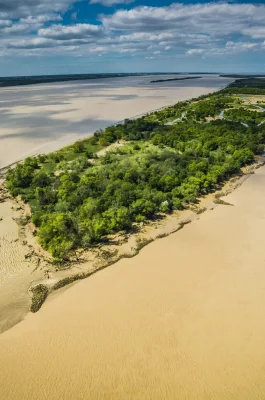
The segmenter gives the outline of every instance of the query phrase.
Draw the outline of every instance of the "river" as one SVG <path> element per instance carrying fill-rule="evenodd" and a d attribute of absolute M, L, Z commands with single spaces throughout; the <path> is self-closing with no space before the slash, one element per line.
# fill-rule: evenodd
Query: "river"
<path fill-rule="evenodd" d="M 97 129 L 101 129 L 122 120 L 185 100 L 215 91 L 229 84 L 234 79 L 222 78 L 217 75 L 204 75 L 200 79 L 154 83 L 150 83 L 154 78 L 165 77 L 164 75 L 146 76 L 99 79 L 88 81 L 80 81 L 37 85 L 21 87 L 0 88 L 0 109 L 1 113 L 0 128 L 0 168 L 31 155 L 49 152 L 93 134 Z M 175 77 L 168 74 L 166 78 Z"/>
<path fill-rule="evenodd" d="M 0 336 L 0 358 L 2 362 L 0 377 L 1 398 L 7 400 L 58 400 L 162 400 L 197 400 L 260 400 L 264 398 L 265 388 L 264 372 L 265 368 L 265 349 L 264 345 L 265 329 L 265 272 L 264 265 L 265 253 L 264 240 L 265 218 L 265 167 L 262 167 L 236 190 L 225 199 L 235 206 L 222 205 L 201 215 L 199 220 L 195 221 L 176 233 L 148 245 L 133 259 L 125 259 L 64 291 L 50 297 L 38 314 L 27 316 L 25 320 Z"/>

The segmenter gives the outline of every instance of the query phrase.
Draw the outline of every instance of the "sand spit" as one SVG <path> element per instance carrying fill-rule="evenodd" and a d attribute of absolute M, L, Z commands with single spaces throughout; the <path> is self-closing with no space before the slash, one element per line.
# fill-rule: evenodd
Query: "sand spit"
<path fill-rule="evenodd" d="M 185 100 L 215 91 L 230 83 L 233 79 L 221 78 L 217 75 L 207 75 L 197 80 L 169 82 L 163 82 L 155 84 L 150 84 L 151 79 L 160 77 L 151 75 L 141 77 L 109 78 L 90 81 L 80 81 L 29 86 L 23 87 L 1 88 L 0 93 L 0 108 L 1 112 L 0 131 L 0 168 L 20 160 L 26 157 L 40 153 L 46 153 L 58 149 L 79 139 L 93 134 L 97 129 L 101 129 L 122 120 Z"/>
<path fill-rule="evenodd" d="M 234 206 L 219 205 L 211 211 L 201 214 L 200 218 L 176 233 L 148 245 L 134 258 L 124 259 L 88 279 L 78 283 L 58 295 L 51 296 L 38 313 L 29 315 L 20 323 L 0 336 L 0 359 L 5 361 L 0 376 L 1 398 L 6 400 L 51 399 L 76 400 L 163 399 L 260 400 L 264 398 L 265 386 L 264 376 L 265 360 L 264 338 L 265 332 L 265 271 L 264 266 L 265 252 L 263 234 L 265 226 L 265 166 L 253 173 L 239 188 L 223 199 Z"/>

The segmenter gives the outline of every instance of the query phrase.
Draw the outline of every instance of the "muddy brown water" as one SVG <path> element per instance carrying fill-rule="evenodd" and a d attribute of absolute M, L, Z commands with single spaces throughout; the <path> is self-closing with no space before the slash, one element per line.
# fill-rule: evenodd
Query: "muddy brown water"
<path fill-rule="evenodd" d="M 160 76 L 146 76 L 99 79 L 87 81 L 80 81 L 5 88 L 0 88 L 0 108 L 1 112 L 0 129 L 0 168 L 29 156 L 41 153 L 45 153 L 56 150 L 77 140 L 92 135 L 97 129 L 103 129 L 112 124 L 122 120 L 185 100 L 215 91 L 235 80 L 230 78 L 223 78 L 216 75 L 204 75 L 201 79 L 166 82 L 150 84 L 150 81 Z"/>
<path fill-rule="evenodd" d="M 7 400 L 49 399 L 136 400 L 186 399 L 201 400 L 263 400 L 265 391 L 265 349 L 264 345 L 265 329 L 265 250 L 264 241 L 265 219 L 265 167 L 262 167 L 226 199 L 235 206 L 220 206 L 201 215 L 200 219 L 193 222 L 180 231 L 148 245 L 133 259 L 125 259 L 60 293 L 51 297 L 37 315 L 28 315 L 25 320 L 0 336 L 0 357 L 1 361 L 0 386 L 0 398 Z"/>

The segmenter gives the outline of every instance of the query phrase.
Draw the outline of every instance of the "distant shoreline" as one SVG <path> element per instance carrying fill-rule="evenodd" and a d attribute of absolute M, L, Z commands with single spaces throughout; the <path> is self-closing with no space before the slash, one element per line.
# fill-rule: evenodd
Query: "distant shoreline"
<path fill-rule="evenodd" d="M 203 78 L 200 76 L 196 76 L 194 77 L 188 77 L 180 78 L 164 79 L 157 80 L 153 80 L 149 83 L 159 83 L 163 82 L 176 81 L 188 80 L 195 79 Z"/>
<path fill-rule="evenodd" d="M 32 156 L 38 153 L 47 153 L 69 145 L 79 139 L 92 135 L 95 131 L 142 114 L 175 104 L 178 101 L 187 100 L 193 97 L 197 97 L 222 88 L 232 81 L 222 78 L 205 76 L 194 85 L 194 80 L 186 80 L 181 83 L 162 83 L 150 84 L 150 79 L 173 78 L 175 75 L 155 76 L 143 76 L 126 77 L 80 81 L 41 84 L 15 87 L 0 88 L 2 106 L 6 103 L 7 111 L 2 116 L 0 130 L 0 136 L 3 141 L 3 145 L 0 150 L 0 168 L 5 167 L 28 156 Z M 14 114 L 22 112 L 19 125 L 10 123 L 15 122 Z M 94 101 L 100 97 L 100 102 Z M 155 93 L 151 92 L 155 88 Z"/>
<path fill-rule="evenodd" d="M 98 79 L 113 78 L 122 77 L 141 76 L 149 74 L 131 73 L 129 74 L 117 73 L 115 74 L 85 74 L 63 75 L 45 75 L 41 76 L 7 77 L 0 77 L 0 88 L 5 87 L 24 86 L 40 84 L 49 83 L 55 83 L 72 81 L 87 80 Z"/>
<path fill-rule="evenodd" d="M 257 74 L 253 75 L 249 74 L 224 74 L 220 75 L 220 77 L 229 78 L 239 79 L 256 78 L 265 78 L 265 75 L 263 74 Z"/>
<path fill-rule="evenodd" d="M 39 84 L 67 82 L 85 80 L 103 79 L 110 78 L 114 78 L 135 77 L 153 75 L 182 75 L 182 73 L 98 73 L 100 74 L 93 73 L 95 74 L 74 74 L 52 75 L 26 76 L 0 77 L 0 88 L 22 86 L 26 86 Z M 183 73 L 184 75 L 188 75 L 191 73 Z M 191 78 L 179 78 L 182 79 L 193 79 Z"/>
<path fill-rule="evenodd" d="M 74 74 L 50 75 L 19 76 L 0 77 L 0 89 L 8 87 L 25 86 L 41 84 L 66 82 L 86 80 L 113 78 L 136 77 L 154 75 L 190 75 L 195 74 L 190 72 L 162 72 L 146 73 L 106 73 Z M 149 83 L 179 80 L 194 79 L 201 78 L 201 76 L 195 77 L 176 78 L 170 79 L 166 79 L 152 81 Z M 202 75 L 210 75 L 215 73 L 202 73 Z"/>

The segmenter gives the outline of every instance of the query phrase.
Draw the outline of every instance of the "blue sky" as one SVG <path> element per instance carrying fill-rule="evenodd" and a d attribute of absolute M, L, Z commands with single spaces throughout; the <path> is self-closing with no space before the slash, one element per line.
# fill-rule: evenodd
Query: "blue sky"
<path fill-rule="evenodd" d="M 224 1 L 197 1 L 187 0 L 180 2 L 169 0 L 89 0 L 84 1 L 62 0 L 0 0 L 0 76 L 77 73 L 118 72 L 217 72 L 265 72 L 265 2 L 244 0 Z"/>

